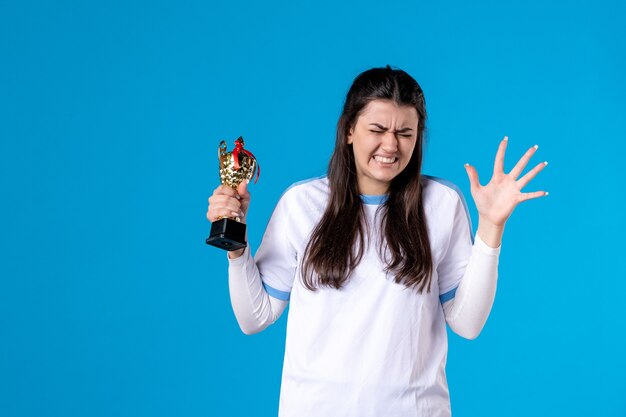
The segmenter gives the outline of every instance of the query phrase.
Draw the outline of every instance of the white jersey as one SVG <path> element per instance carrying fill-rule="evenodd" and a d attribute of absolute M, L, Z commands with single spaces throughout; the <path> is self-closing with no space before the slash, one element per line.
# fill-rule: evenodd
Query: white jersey
<path fill-rule="evenodd" d="M 422 175 L 423 201 L 433 260 L 433 270 L 430 291 L 421 294 L 394 281 L 392 276 L 384 272 L 385 266 L 378 255 L 378 241 L 381 232 L 380 217 L 375 214 L 387 196 L 362 196 L 370 235 L 363 258 L 343 288 L 339 290 L 323 287 L 312 292 L 302 285 L 300 263 L 312 231 L 319 221 L 327 205 L 329 193 L 328 180 L 326 176 L 296 183 L 283 194 L 272 215 L 254 259 L 265 289 L 271 297 L 290 301 L 279 408 L 279 417 L 333 416 L 338 417 L 398 416 L 450 416 L 450 401 L 445 370 L 447 354 L 446 323 L 442 303 L 453 298 L 470 258 L 474 237 L 465 198 L 454 184 L 436 177 Z"/>

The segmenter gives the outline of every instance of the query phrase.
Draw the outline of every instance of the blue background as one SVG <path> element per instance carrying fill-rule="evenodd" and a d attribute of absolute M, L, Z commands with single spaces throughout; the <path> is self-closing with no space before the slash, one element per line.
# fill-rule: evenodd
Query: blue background
<path fill-rule="evenodd" d="M 239 329 L 229 302 L 225 253 L 204 244 L 210 225 L 206 218 L 207 199 L 218 184 L 216 150 L 218 142 L 243 136 L 261 163 L 261 179 L 251 190 L 253 197 L 248 220 L 250 244 L 256 248 L 273 208 L 283 190 L 293 182 L 323 174 L 333 146 L 335 127 L 347 89 L 356 75 L 367 68 L 389 64 L 408 71 L 424 88 L 429 116 L 424 173 L 452 180 L 464 191 L 476 229 L 477 215 L 463 163 L 476 165 L 483 185 L 489 180 L 498 143 L 504 135 L 510 136 L 505 165 L 507 172 L 531 145 L 540 145 L 527 170 L 546 159 L 550 164 L 522 191 L 547 190 L 551 195 L 520 204 L 507 223 L 501 254 L 498 293 L 489 321 L 479 338 L 470 342 L 450 333 L 447 370 L 454 416 L 626 416 L 626 351 L 623 296 L 626 289 L 622 234 L 626 231 L 623 213 L 626 70 L 624 7 L 617 1 L 546 2 L 537 0 L 471 2 L 287 2 L 66 2 L 0 1 L 0 177 L 1 185 L 0 282 L 0 416 L 276 416 L 284 347 L 286 316 L 260 334 L 246 337 Z"/>

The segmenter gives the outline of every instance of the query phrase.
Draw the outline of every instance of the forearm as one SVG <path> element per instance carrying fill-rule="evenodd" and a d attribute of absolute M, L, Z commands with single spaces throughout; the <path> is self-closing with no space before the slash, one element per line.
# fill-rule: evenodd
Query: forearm
<path fill-rule="evenodd" d="M 480 333 L 486 322 L 494 302 L 498 275 L 498 263 L 501 246 L 492 247 L 481 237 L 485 235 L 487 239 L 494 238 L 501 241 L 502 234 L 496 230 L 496 234 L 484 235 L 477 233 L 468 265 L 456 291 L 455 297 L 443 304 L 446 320 L 452 330 L 461 336 L 470 339 L 476 338 Z"/>
<path fill-rule="evenodd" d="M 241 255 L 235 259 L 229 259 L 229 289 L 232 307 L 241 330 L 248 335 L 260 332 L 279 318 L 288 302 L 271 297 L 263 287 L 259 271 L 250 253 L 250 248 L 246 247 Z"/>

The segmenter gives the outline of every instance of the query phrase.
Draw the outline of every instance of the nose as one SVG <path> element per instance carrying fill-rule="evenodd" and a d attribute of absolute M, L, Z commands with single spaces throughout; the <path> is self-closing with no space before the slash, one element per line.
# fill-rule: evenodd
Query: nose
<path fill-rule="evenodd" d="M 398 141 L 394 132 L 386 132 L 383 136 L 382 142 L 381 145 L 381 149 L 385 152 L 391 153 L 395 153 L 398 149 Z"/>

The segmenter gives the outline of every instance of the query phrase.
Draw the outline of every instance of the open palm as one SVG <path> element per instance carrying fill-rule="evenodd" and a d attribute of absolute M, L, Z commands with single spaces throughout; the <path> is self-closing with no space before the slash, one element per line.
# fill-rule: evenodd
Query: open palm
<path fill-rule="evenodd" d="M 508 174 L 504 172 L 504 158 L 508 139 L 505 135 L 499 146 L 495 159 L 493 175 L 488 184 L 484 186 L 480 185 L 477 170 L 469 164 L 465 165 L 470 182 L 471 193 L 481 218 L 497 226 L 503 226 L 515 208 L 520 202 L 544 196 L 549 193 L 541 191 L 522 193 L 521 189 L 525 187 L 547 164 L 547 162 L 541 162 L 521 178 L 517 179 L 537 149 L 536 145 L 530 148 L 522 157 Z"/>

